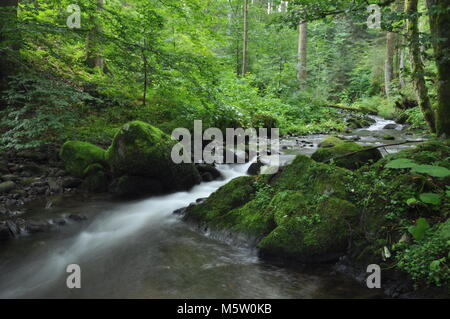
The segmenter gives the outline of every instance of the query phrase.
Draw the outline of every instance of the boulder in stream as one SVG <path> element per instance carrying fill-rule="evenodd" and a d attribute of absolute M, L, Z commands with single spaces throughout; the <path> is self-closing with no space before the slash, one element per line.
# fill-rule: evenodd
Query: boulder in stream
<path fill-rule="evenodd" d="M 358 210 L 350 201 L 346 186 L 350 181 L 348 170 L 317 162 L 303 155 L 296 158 L 292 164 L 282 169 L 278 174 L 264 177 L 242 177 L 235 179 L 211 195 L 205 202 L 187 207 L 184 212 L 184 220 L 198 225 L 199 229 L 232 241 L 242 241 L 254 243 L 262 256 L 270 258 L 278 257 L 298 260 L 306 263 L 332 261 L 345 254 L 350 234 L 348 226 L 357 222 Z"/>
<path fill-rule="evenodd" d="M 351 141 L 342 141 L 342 143 L 335 144 L 335 146 L 326 148 L 320 148 L 312 155 L 312 159 L 318 162 L 328 162 L 333 161 L 337 166 L 353 170 L 357 169 L 366 164 L 382 159 L 382 153 L 377 149 L 371 149 L 368 147 L 363 146 Z M 363 150 L 367 149 L 367 151 Z"/>
<path fill-rule="evenodd" d="M 171 158 L 172 147 L 178 142 L 171 139 L 171 137 L 152 125 L 139 121 L 134 121 L 128 123 L 122 127 L 115 137 L 112 144 L 108 149 L 106 158 L 112 170 L 113 175 L 118 177 L 123 176 L 138 176 L 147 178 L 157 180 L 163 184 L 166 191 L 186 190 L 199 183 L 201 179 L 198 171 L 193 164 L 189 163 L 175 164 Z"/>

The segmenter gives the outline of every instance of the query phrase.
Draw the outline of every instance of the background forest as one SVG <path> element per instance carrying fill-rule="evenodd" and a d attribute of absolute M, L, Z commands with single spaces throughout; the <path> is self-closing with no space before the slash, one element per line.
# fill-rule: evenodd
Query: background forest
<path fill-rule="evenodd" d="M 2 0 L 3 9 L 1 50 L 2 58 L 2 100 L 0 124 L 1 132 L 0 145 L 5 148 L 23 148 L 75 138 L 108 145 L 118 127 L 128 120 L 139 119 L 157 125 L 169 133 L 176 127 L 192 127 L 194 119 L 203 119 L 205 127 L 279 126 L 282 134 L 300 134 L 346 130 L 346 123 L 333 106 L 355 107 L 410 122 L 414 128 L 427 128 L 417 103 L 412 74 L 423 76 L 430 102 L 436 104 L 436 91 L 434 81 L 436 70 L 425 1 L 420 1 L 414 16 L 418 19 L 418 31 L 411 40 L 417 42 L 424 71 L 412 69 L 410 44 L 405 27 L 404 0 L 382 2 L 382 29 L 368 29 L 367 22 L 369 14 L 366 2 L 304 1 L 279 2 L 231 0 L 151 1 L 77 0 L 81 15 L 80 25 L 70 29 L 66 23 L 78 22 L 70 17 L 75 11 L 68 9 L 73 1 L 65 0 Z"/>

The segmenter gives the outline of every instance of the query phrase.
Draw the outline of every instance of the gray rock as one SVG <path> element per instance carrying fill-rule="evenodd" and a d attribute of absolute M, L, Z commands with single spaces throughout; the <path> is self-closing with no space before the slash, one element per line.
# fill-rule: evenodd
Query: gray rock
<path fill-rule="evenodd" d="M 26 222 L 25 223 L 25 228 L 27 232 L 32 234 L 35 233 L 47 232 L 51 230 L 51 226 L 48 222 L 44 221 L 28 221 Z"/>
<path fill-rule="evenodd" d="M 13 174 L 6 174 L 8 175 L 3 175 L 2 178 L 4 181 L 16 181 L 18 178 L 19 177 Z"/>
<path fill-rule="evenodd" d="M 388 124 L 382 129 L 393 130 L 397 128 L 397 124 Z"/>
<path fill-rule="evenodd" d="M 0 241 L 4 241 L 13 238 L 13 236 L 9 229 L 9 228 L 6 222 L 0 222 Z"/>
<path fill-rule="evenodd" d="M 83 180 L 82 180 L 78 178 L 71 177 L 67 177 L 62 179 L 62 183 L 61 184 L 63 188 L 76 188 L 82 184 Z"/>
<path fill-rule="evenodd" d="M 260 161 L 258 159 L 258 161 L 250 165 L 250 166 L 247 171 L 247 174 L 251 176 L 255 176 L 259 174 L 260 174 L 261 168 L 265 165 Z"/>
<path fill-rule="evenodd" d="M 203 178 L 203 174 L 208 173 L 210 174 L 213 179 L 214 180 L 223 178 L 222 174 L 220 172 L 217 168 L 210 164 L 196 164 L 196 167 L 199 172 L 202 176 Z"/>
<path fill-rule="evenodd" d="M 74 221 L 79 222 L 87 220 L 87 217 L 82 215 L 75 214 L 71 214 L 67 217 L 70 219 Z"/>
<path fill-rule="evenodd" d="M 5 181 L 7 182 L 0 183 L 0 193 L 3 193 L 8 192 L 16 188 L 17 187 L 15 183 L 12 181 Z"/>

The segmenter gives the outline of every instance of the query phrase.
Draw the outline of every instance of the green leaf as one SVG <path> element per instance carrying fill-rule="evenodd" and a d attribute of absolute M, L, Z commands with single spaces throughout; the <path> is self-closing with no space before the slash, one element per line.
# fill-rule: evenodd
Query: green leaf
<path fill-rule="evenodd" d="M 413 237 L 416 241 L 420 241 L 424 239 L 426 232 L 430 227 L 427 221 L 423 218 L 419 218 L 416 222 L 416 225 L 414 226 L 410 226 L 408 229 L 408 231 Z"/>
<path fill-rule="evenodd" d="M 441 199 L 440 195 L 433 193 L 424 193 L 419 195 L 419 197 L 421 201 L 427 204 L 436 205 L 440 205 L 441 201 Z"/>
<path fill-rule="evenodd" d="M 450 190 L 447 190 L 446 192 L 446 196 L 449 197 L 450 197 Z"/>
<path fill-rule="evenodd" d="M 444 167 L 429 165 L 421 165 L 414 167 L 412 170 L 413 173 L 420 173 L 430 175 L 428 176 L 443 178 L 449 176 L 450 176 L 450 170 Z"/>
<path fill-rule="evenodd" d="M 392 161 L 391 161 L 384 167 L 394 169 L 400 169 L 413 168 L 419 165 L 415 163 L 412 160 L 408 159 L 397 159 Z"/>
<path fill-rule="evenodd" d="M 406 203 L 408 206 L 413 206 L 418 203 L 418 200 L 415 198 L 411 198 L 407 200 Z"/>
<path fill-rule="evenodd" d="M 441 259 L 437 260 L 435 260 L 430 263 L 430 270 L 435 271 L 439 270 L 440 268 L 440 264 L 443 262 L 445 262 L 445 260 Z"/>

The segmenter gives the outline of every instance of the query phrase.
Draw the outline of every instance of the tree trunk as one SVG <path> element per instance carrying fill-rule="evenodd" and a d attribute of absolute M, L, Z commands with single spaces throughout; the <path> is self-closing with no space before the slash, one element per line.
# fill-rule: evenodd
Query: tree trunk
<path fill-rule="evenodd" d="M 409 42 L 411 60 L 412 74 L 412 79 L 415 87 L 418 103 L 423 113 L 425 119 L 430 128 L 431 132 L 436 132 L 435 119 L 434 113 L 432 109 L 424 76 L 424 69 L 419 38 L 418 19 L 418 12 L 417 8 L 418 4 L 418 0 L 406 0 L 405 6 L 405 10 L 408 16 L 407 27 L 407 31 Z"/>
<path fill-rule="evenodd" d="M 406 82 L 404 74 L 405 74 L 406 66 L 406 50 L 403 46 L 403 42 L 402 44 L 402 48 L 400 49 L 399 66 L 399 71 L 398 75 L 399 77 L 399 81 L 400 89 L 404 89 L 406 85 Z"/>
<path fill-rule="evenodd" d="M 448 137 L 450 137 L 450 6 L 447 0 L 427 0 L 427 4 L 430 12 L 430 26 L 433 39 L 433 46 L 435 53 L 435 59 L 438 71 L 437 92 L 436 129 L 436 133 L 440 136 L 444 134 Z"/>
<path fill-rule="evenodd" d="M 248 0 L 244 0 L 244 10 L 243 8 L 244 14 L 244 18 L 243 16 L 244 22 L 244 30 L 243 49 L 242 70 L 241 76 L 245 76 L 248 72 L 248 64 L 249 60 L 248 55 L 248 46 L 249 42 L 248 35 L 249 28 L 248 21 L 248 4 L 249 6 Z"/>
<path fill-rule="evenodd" d="M 393 77 L 394 71 L 394 66 L 393 68 L 395 52 L 396 44 L 396 34 L 392 32 L 388 32 L 387 34 L 386 41 L 386 49 L 385 72 L 385 91 L 387 96 L 390 97 L 391 93 L 392 83 L 394 76 Z"/>
<path fill-rule="evenodd" d="M 305 84 L 307 77 L 307 22 L 300 22 L 299 25 L 299 30 L 298 53 L 298 72 L 297 76 L 301 87 Z"/>
<path fill-rule="evenodd" d="M 102 31 L 102 27 L 100 22 L 96 15 L 100 13 L 103 8 L 104 0 L 97 0 L 96 12 L 90 15 L 90 20 L 92 27 L 88 34 L 86 49 L 87 51 L 87 63 L 88 67 L 93 68 L 99 68 L 103 71 L 106 71 L 106 67 L 104 58 L 102 55 L 102 51 L 100 47 L 101 40 L 100 37 Z"/>
<path fill-rule="evenodd" d="M 14 64 L 11 58 L 20 46 L 20 36 L 18 32 L 13 30 L 4 30 L 7 29 L 14 29 L 17 23 L 17 14 L 18 0 L 1 0 L 0 5 L 0 80 L 0 90 L 2 90 L 6 84 L 6 77 L 14 73 Z"/>

